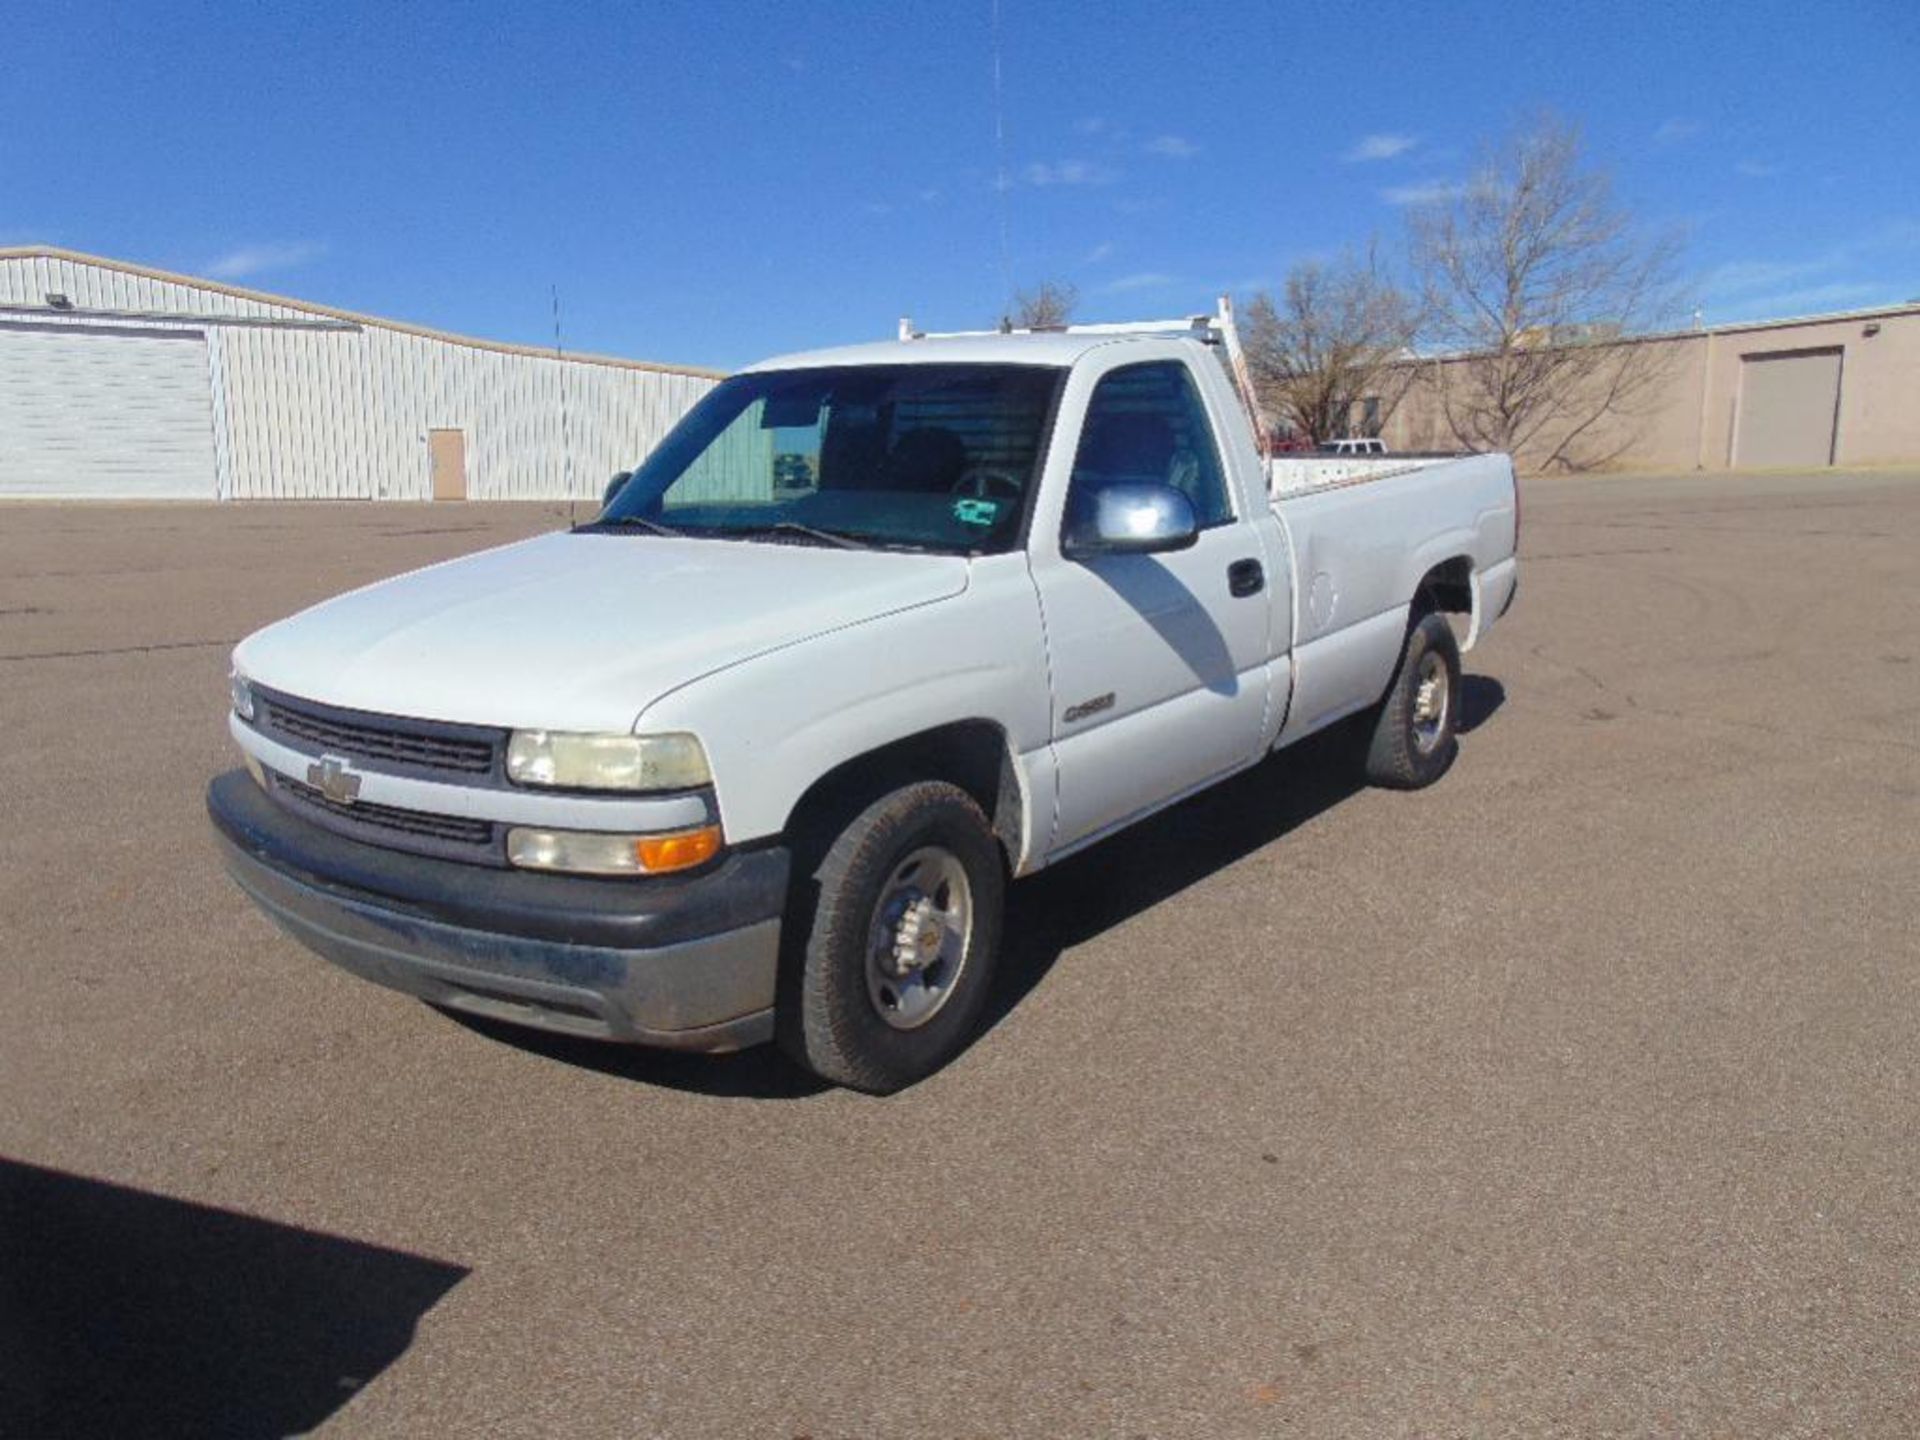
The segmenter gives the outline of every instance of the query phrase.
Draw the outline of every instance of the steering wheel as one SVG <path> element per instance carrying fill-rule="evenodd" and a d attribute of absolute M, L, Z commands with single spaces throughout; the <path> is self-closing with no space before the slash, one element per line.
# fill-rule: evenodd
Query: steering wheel
<path fill-rule="evenodd" d="M 1004 498 L 1017 500 L 1023 497 L 1024 487 L 1020 482 L 1004 472 L 986 468 L 973 468 L 962 474 L 949 491 L 954 497 L 993 498 L 997 490 Z"/>

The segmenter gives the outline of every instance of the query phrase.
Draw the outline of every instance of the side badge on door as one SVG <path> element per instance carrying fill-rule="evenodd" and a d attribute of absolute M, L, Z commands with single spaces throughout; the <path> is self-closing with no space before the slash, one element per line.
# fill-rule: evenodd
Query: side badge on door
<path fill-rule="evenodd" d="M 1113 708 L 1117 697 L 1113 691 L 1104 694 L 1068 707 L 1062 714 L 1062 723 L 1071 724 Z"/>

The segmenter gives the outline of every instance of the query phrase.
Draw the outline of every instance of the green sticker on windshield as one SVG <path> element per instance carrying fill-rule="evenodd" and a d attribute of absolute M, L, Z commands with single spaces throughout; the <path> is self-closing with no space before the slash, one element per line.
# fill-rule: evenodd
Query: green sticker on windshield
<path fill-rule="evenodd" d="M 1000 509 L 1000 502 L 991 499 L 971 497 L 962 497 L 955 500 L 952 507 L 953 516 L 961 524 L 979 527 L 991 527 L 997 519 Z"/>

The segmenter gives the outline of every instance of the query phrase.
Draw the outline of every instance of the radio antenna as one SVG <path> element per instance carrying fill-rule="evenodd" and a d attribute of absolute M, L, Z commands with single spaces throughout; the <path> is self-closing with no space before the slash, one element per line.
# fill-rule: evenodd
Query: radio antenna
<path fill-rule="evenodd" d="M 562 335 L 561 309 L 556 282 L 551 287 L 551 300 L 554 335 L 554 352 L 558 367 L 558 384 L 559 416 L 563 457 L 563 489 L 568 499 L 568 526 L 574 527 L 577 501 L 574 485 L 574 470 L 570 439 L 570 427 L 567 400 L 567 374 Z"/>
<path fill-rule="evenodd" d="M 1010 256 L 1008 209 L 1010 184 L 1007 170 L 1003 91 L 1000 0 L 991 0 L 992 68 L 997 175 L 996 180 L 1000 269 L 1002 286 L 1001 307 L 1012 305 L 1013 284 Z"/>

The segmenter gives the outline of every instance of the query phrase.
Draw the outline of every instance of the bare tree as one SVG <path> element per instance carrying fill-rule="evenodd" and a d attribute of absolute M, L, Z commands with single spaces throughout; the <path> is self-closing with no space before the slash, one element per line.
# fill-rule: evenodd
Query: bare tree
<path fill-rule="evenodd" d="M 1613 197 L 1608 175 L 1585 164 L 1578 130 L 1548 113 L 1525 122 L 1488 153 L 1462 190 L 1410 214 L 1410 254 L 1422 288 L 1428 343 L 1453 355 L 1427 370 L 1446 426 L 1462 445 L 1526 454 L 1541 467 L 1581 468 L 1606 461 L 1630 446 L 1671 361 L 1670 346 L 1629 342 L 1681 313 L 1675 240 L 1643 237 Z"/>
<path fill-rule="evenodd" d="M 1414 373 L 1405 362 L 1418 328 L 1416 309 L 1384 273 L 1371 249 L 1364 260 L 1349 256 L 1331 264 L 1304 262 L 1291 269 L 1278 298 L 1261 291 L 1248 305 L 1244 341 L 1248 366 L 1263 403 L 1284 423 L 1314 442 L 1346 436 L 1357 423 L 1375 434 L 1405 394 Z"/>
<path fill-rule="evenodd" d="M 1069 323 L 1079 300 L 1077 287 L 1068 282 L 1045 279 L 1035 289 L 1015 291 L 1008 323 L 1015 329 L 1043 329 L 1063 327 Z"/>

